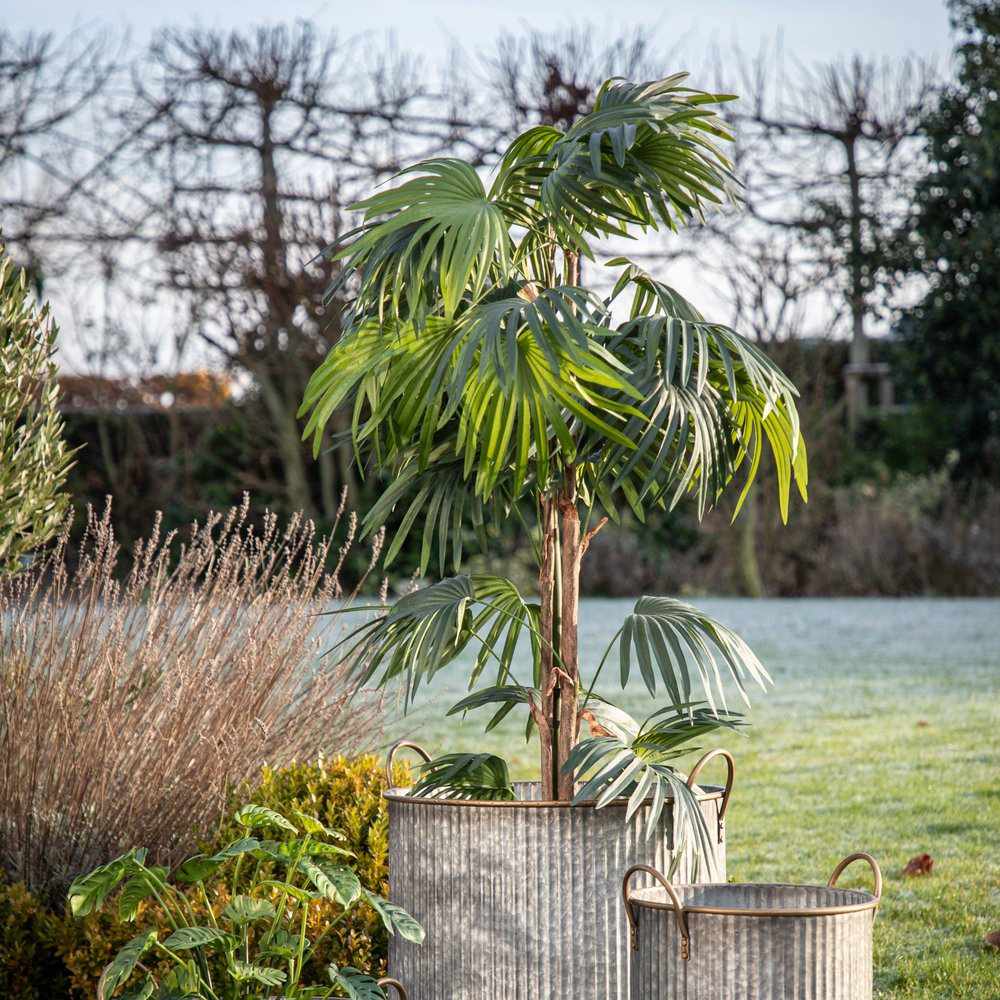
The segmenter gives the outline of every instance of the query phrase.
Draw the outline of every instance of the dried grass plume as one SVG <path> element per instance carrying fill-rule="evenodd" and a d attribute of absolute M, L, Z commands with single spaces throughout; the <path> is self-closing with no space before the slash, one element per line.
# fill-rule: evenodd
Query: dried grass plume
<path fill-rule="evenodd" d="M 378 737 L 382 704 L 366 694 L 347 704 L 351 690 L 344 665 L 318 655 L 330 647 L 339 616 L 316 616 L 316 612 L 343 598 L 337 572 L 353 540 L 353 517 L 335 571 L 326 571 L 331 541 L 317 538 L 312 523 L 294 517 L 284 529 L 270 513 L 253 529 L 247 500 L 242 506 L 194 524 L 181 535 L 162 535 L 159 523 L 135 549 L 125 576 L 108 509 L 101 516 L 90 511 L 78 562 L 72 569 L 67 558 L 68 527 L 53 552 L 21 574 L 0 580 L 0 863 L 10 876 L 37 891 L 58 893 L 69 878 L 134 845 L 148 846 L 159 862 L 176 860 L 217 816 L 229 788 L 254 777 L 264 763 L 275 767 L 328 752 L 350 753 L 371 746 Z"/>

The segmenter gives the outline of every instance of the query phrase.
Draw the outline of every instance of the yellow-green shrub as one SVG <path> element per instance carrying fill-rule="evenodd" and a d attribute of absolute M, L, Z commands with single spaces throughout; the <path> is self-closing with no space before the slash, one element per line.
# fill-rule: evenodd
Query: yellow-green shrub
<path fill-rule="evenodd" d="M 7 884 L 0 872 L 0 996 L 7 1000 L 50 1000 L 67 996 L 67 974 L 57 952 L 56 940 L 59 930 L 60 918 L 47 912 L 39 901 L 21 883 Z"/>
<path fill-rule="evenodd" d="M 388 896 L 388 818 L 382 793 L 385 789 L 384 769 L 380 760 L 372 754 L 351 760 L 341 757 L 295 765 L 279 770 L 265 769 L 257 788 L 245 787 L 236 791 L 231 800 L 231 806 L 252 802 L 278 810 L 296 808 L 318 818 L 326 825 L 343 833 L 346 839 L 342 844 L 356 855 L 352 864 L 364 885 L 382 896 Z M 328 963 L 345 964 L 383 975 L 387 951 L 387 934 L 377 915 L 363 906 L 352 912 L 351 916 L 331 933 L 314 960 L 320 973 Z M 221 828 L 207 847 L 216 850 L 243 835 L 234 823 Z M 331 909 L 330 904 L 319 901 L 313 904 L 310 924 L 321 925 Z M 403 764 L 398 773 L 399 783 L 406 783 L 406 772 Z"/>
<path fill-rule="evenodd" d="M 342 845 L 356 854 L 353 865 L 364 885 L 383 896 L 388 895 L 388 844 L 387 814 L 382 794 L 386 784 L 380 760 L 369 754 L 355 759 L 341 757 L 294 765 L 278 770 L 264 769 L 259 782 L 234 790 L 226 815 L 232 815 L 232 808 L 250 801 L 285 813 L 294 808 L 317 817 L 326 825 L 342 832 L 346 838 Z M 79 921 L 67 917 L 58 932 L 58 948 L 68 972 L 73 996 L 91 1000 L 102 970 L 121 946 L 136 934 L 136 924 L 120 922 L 105 913 L 95 913 Z M 307 969 L 316 982 L 324 979 L 327 964 L 347 965 L 384 975 L 388 937 L 376 913 L 361 905 L 325 938 Z M 226 822 L 202 842 L 201 849 L 210 854 L 246 834 L 244 829 Z M 307 935 L 314 940 L 335 907 L 322 900 L 311 903 Z M 218 914 L 230 899 L 230 887 L 221 882 L 208 884 L 213 912 Z M 204 902 L 192 896 L 191 903 L 196 914 L 205 913 Z M 400 784 L 407 780 L 404 765 L 394 776 Z"/>

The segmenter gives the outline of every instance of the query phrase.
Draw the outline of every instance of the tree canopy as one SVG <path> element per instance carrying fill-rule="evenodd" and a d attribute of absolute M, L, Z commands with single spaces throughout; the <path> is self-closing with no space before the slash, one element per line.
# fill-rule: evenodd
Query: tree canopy
<path fill-rule="evenodd" d="M 913 386 L 919 397 L 943 409 L 964 475 L 996 474 L 1000 468 L 997 441 L 1000 436 L 1000 5 L 994 0 L 953 0 L 953 22 L 962 39 L 957 48 L 958 68 L 957 82 L 943 91 L 939 103 L 924 121 L 930 168 L 916 189 L 912 233 L 914 268 L 926 277 L 930 287 L 921 302 L 904 316 L 900 327 Z"/>

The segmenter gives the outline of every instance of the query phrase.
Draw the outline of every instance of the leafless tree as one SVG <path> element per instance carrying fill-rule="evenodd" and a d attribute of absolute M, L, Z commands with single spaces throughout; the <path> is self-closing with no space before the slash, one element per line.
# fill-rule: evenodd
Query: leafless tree
<path fill-rule="evenodd" d="M 321 34 L 306 22 L 292 26 L 220 33 L 201 30 L 161 32 L 134 74 L 135 99 L 122 126 L 139 137 L 134 149 L 141 190 L 133 205 L 137 221 L 129 238 L 155 248 L 148 280 L 166 292 L 175 306 L 174 329 L 224 363 L 259 399 L 265 419 L 256 430 L 272 440 L 280 454 L 290 508 L 331 516 L 337 505 L 338 483 L 352 483 L 349 454 L 335 449 L 320 456 L 321 490 L 314 497 L 296 414 L 306 380 L 339 333 L 337 300 L 328 294 L 337 266 L 323 251 L 349 223 L 345 208 L 414 154 L 437 155 L 467 145 L 476 156 L 480 134 L 474 122 L 455 113 L 462 96 L 453 89 L 447 98 L 424 82 L 419 62 L 386 46 L 366 45 Z"/>
<path fill-rule="evenodd" d="M 91 193 L 110 152 L 95 140 L 91 125 L 99 103 L 116 68 L 121 49 L 108 35 L 91 33 L 77 34 L 60 41 L 50 34 L 16 35 L 0 28 L 0 226 L 8 244 L 40 278 L 44 255 L 41 244 L 52 244 L 56 227 L 66 228 L 67 217 L 84 195 Z"/>
<path fill-rule="evenodd" d="M 784 229 L 795 237 L 800 267 L 810 268 L 829 293 L 835 317 L 844 316 L 849 322 L 850 349 L 848 370 L 849 416 L 852 420 L 864 405 L 863 380 L 870 372 L 870 339 L 875 321 L 883 314 L 894 288 L 893 234 L 901 218 L 920 155 L 917 133 L 922 115 L 935 92 L 936 74 L 932 63 L 912 56 L 892 63 L 856 57 L 811 68 L 797 63 L 788 70 L 779 48 L 766 48 L 754 59 L 738 56 L 740 100 L 732 113 L 742 138 L 747 207 L 753 218 L 770 228 Z"/>
<path fill-rule="evenodd" d="M 506 116 L 506 128 L 512 135 L 533 123 L 551 124 L 566 128 L 592 104 L 597 85 L 611 76 L 624 76 L 631 79 L 657 77 L 655 46 L 651 33 L 638 27 L 625 30 L 607 40 L 592 25 L 579 25 L 551 32 L 533 31 L 501 34 L 495 52 L 485 59 L 488 87 L 496 95 L 495 112 L 499 120 Z"/>

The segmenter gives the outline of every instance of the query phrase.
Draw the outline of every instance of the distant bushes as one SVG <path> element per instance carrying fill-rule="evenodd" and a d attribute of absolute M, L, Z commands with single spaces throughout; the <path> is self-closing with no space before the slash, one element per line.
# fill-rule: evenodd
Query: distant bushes
<path fill-rule="evenodd" d="M 764 593 L 781 596 L 946 594 L 977 595 L 1000 593 L 996 570 L 1000 551 L 988 512 L 997 508 L 1000 484 L 962 479 L 963 464 L 951 468 L 943 414 L 930 407 L 913 407 L 867 421 L 855 445 L 848 442 L 839 409 L 828 385 L 802 405 L 811 465 L 808 505 L 793 504 L 787 529 L 779 530 L 777 511 L 760 491 L 753 533 Z M 115 429 L 114 440 L 137 437 L 128 450 L 119 442 L 110 449 L 122 459 L 115 466 L 129 499 L 113 514 L 119 533 L 130 539 L 148 523 L 152 503 L 165 508 L 165 524 L 185 523 L 204 505 L 227 504 L 245 481 L 273 481 L 273 476 L 248 463 L 265 461 L 245 427 L 250 416 L 235 407 L 211 421 L 205 414 L 175 415 L 184 430 L 183 468 L 160 452 L 169 438 L 167 416 L 101 418 Z M 584 562 L 582 589 L 588 595 L 627 596 L 651 592 L 746 593 L 740 557 L 746 514 L 731 526 L 729 509 L 719 510 L 699 525 L 690 504 L 681 504 L 674 513 L 655 515 L 643 526 L 624 510 L 622 527 L 607 526 L 594 540 Z M 513 518 L 490 543 L 504 555 L 481 557 L 470 532 L 467 549 L 470 569 L 504 573 L 531 587 L 537 576 L 531 552 Z M 112 488 L 100 461 L 97 433 L 82 435 L 84 417 L 76 414 L 68 421 L 72 441 L 88 441 L 72 477 L 76 495 L 98 499 Z M 355 583 L 367 569 L 368 555 L 355 546 L 347 556 L 341 576 Z M 397 559 L 399 581 L 405 581 L 417 562 L 420 532 Z M 380 483 L 370 479 L 361 484 L 357 504 L 369 506 Z M 280 495 L 263 493 L 261 503 L 282 503 Z M 826 362 L 834 378 L 841 362 Z M 796 381 L 808 387 L 808 377 L 797 371 Z"/>
<path fill-rule="evenodd" d="M 981 487 L 970 496 L 963 498 L 944 472 L 928 476 L 903 476 L 887 487 L 864 482 L 837 491 L 834 498 L 835 514 L 833 525 L 819 553 L 809 592 L 853 596 L 881 595 L 886 596 L 930 595 L 953 596 L 983 596 L 1000 594 L 1000 489 Z"/>
<path fill-rule="evenodd" d="M 929 474 L 873 477 L 834 487 L 819 481 L 810 484 L 810 503 L 793 511 L 788 525 L 781 528 L 776 512 L 760 500 L 752 528 L 764 593 L 773 596 L 986 596 L 1000 594 L 1000 489 L 983 483 L 971 488 L 954 482 L 945 468 Z M 677 519 L 677 533 L 688 541 L 683 547 L 669 548 L 657 540 L 664 529 L 655 519 L 650 526 L 608 527 L 594 539 L 583 568 L 586 591 L 623 597 L 646 592 L 745 593 L 740 573 L 740 533 L 748 529 L 741 519 L 731 526 L 726 511 L 709 516 L 698 533 L 683 518 Z"/>
<path fill-rule="evenodd" d="M 346 707 L 351 689 L 344 664 L 318 655 L 329 648 L 336 619 L 315 615 L 341 594 L 336 572 L 328 572 L 329 541 L 317 538 L 311 525 L 295 517 L 282 529 L 272 514 L 252 529 L 245 506 L 214 516 L 180 534 L 161 536 L 158 527 L 133 550 L 126 573 L 108 512 L 90 518 L 74 567 L 67 565 L 66 533 L 54 551 L 18 575 L 0 579 L 0 868 L 47 901 L 58 898 L 72 877 L 135 845 L 147 846 L 160 863 L 174 863 L 219 816 L 230 789 L 256 776 L 265 762 L 277 768 L 330 751 L 354 752 L 375 744 L 382 710 L 377 699 L 360 697 Z"/>

